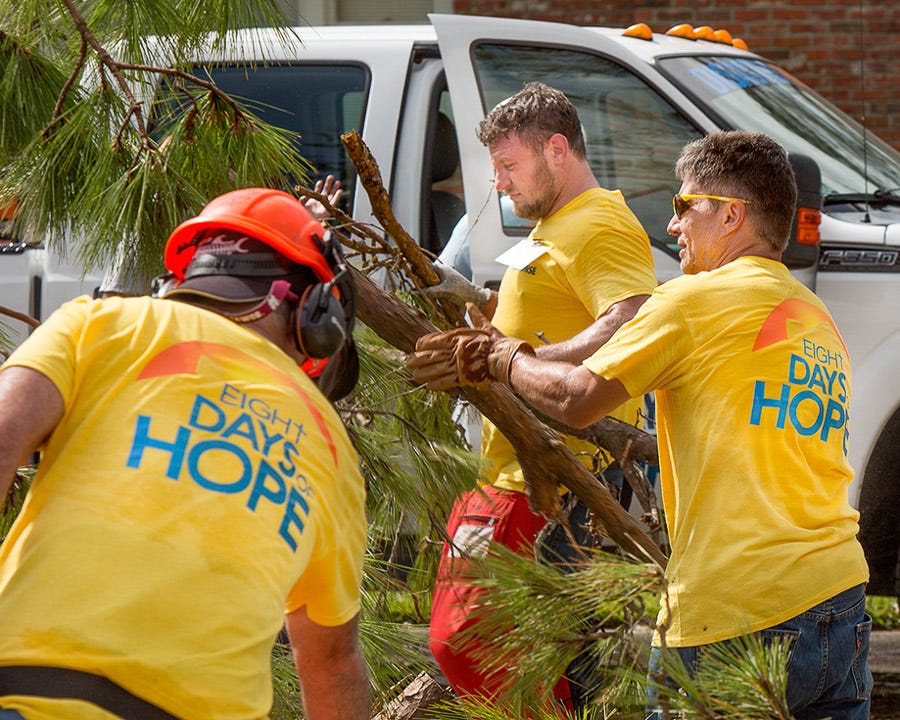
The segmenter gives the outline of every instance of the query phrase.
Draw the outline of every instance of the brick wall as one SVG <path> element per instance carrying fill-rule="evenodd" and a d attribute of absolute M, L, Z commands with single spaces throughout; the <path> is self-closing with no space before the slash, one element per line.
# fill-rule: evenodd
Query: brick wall
<path fill-rule="evenodd" d="M 656 32 L 663 32 L 679 22 L 723 28 L 746 41 L 751 50 L 782 66 L 858 121 L 863 120 L 870 131 L 900 150 L 900 14 L 895 3 L 876 0 L 627 0 L 454 0 L 454 10 L 458 13 L 557 21 L 585 25 L 627 26 L 636 22 L 645 22 Z"/>

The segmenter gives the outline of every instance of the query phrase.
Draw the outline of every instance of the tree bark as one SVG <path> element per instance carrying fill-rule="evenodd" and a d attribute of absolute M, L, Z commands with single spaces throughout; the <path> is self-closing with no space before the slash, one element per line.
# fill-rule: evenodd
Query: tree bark
<path fill-rule="evenodd" d="M 439 702 L 447 700 L 453 696 L 451 692 L 441 687 L 436 681 L 423 671 L 407 685 L 399 695 L 388 703 L 384 709 L 373 718 L 373 720 L 415 720 L 430 716 L 426 711 L 432 706 Z"/>

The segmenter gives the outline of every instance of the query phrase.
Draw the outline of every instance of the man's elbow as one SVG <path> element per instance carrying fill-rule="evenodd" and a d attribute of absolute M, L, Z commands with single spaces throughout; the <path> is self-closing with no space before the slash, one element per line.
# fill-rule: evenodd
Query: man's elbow
<path fill-rule="evenodd" d="M 562 421 L 575 429 L 582 429 L 598 421 L 629 398 L 628 394 L 623 385 L 617 380 L 610 380 L 594 374 L 583 365 L 569 373 L 565 383 L 564 400 L 561 404 Z"/>
<path fill-rule="evenodd" d="M 580 368 L 568 374 L 561 388 L 558 419 L 571 427 L 579 429 L 589 426 L 599 418 L 597 414 L 597 404 L 593 397 L 590 386 L 586 384 L 582 369 Z"/>
<path fill-rule="evenodd" d="M 561 407 L 561 415 L 560 420 L 569 426 L 576 429 L 582 429 L 596 422 L 599 418 L 595 413 L 593 408 L 589 404 L 585 403 L 583 397 L 570 397 Z"/>

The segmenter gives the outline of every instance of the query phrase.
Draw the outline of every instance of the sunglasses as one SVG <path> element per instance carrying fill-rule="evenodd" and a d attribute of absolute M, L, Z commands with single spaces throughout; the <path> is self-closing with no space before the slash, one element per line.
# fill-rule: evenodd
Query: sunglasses
<path fill-rule="evenodd" d="M 749 205 L 751 201 L 739 198 L 701 194 L 675 194 L 672 199 L 673 211 L 677 219 L 681 219 L 682 215 L 692 207 L 690 201 L 697 199 L 709 199 L 724 202 L 737 201 Z"/>

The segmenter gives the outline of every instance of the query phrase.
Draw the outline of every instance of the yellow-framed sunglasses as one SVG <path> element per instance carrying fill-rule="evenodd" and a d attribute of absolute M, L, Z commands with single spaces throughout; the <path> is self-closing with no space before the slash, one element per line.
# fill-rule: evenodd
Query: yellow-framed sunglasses
<path fill-rule="evenodd" d="M 679 220 L 684 213 L 692 207 L 690 201 L 697 199 L 708 199 L 725 202 L 737 201 L 747 205 L 753 204 L 751 201 L 740 198 L 701 194 L 675 194 L 672 199 L 673 212 Z"/>

